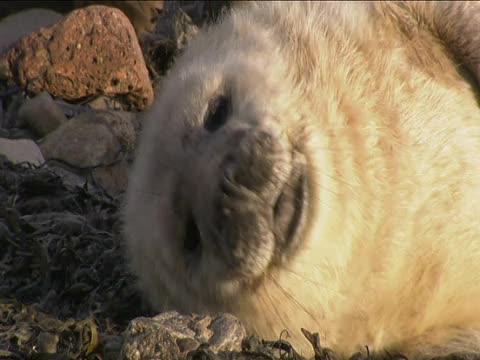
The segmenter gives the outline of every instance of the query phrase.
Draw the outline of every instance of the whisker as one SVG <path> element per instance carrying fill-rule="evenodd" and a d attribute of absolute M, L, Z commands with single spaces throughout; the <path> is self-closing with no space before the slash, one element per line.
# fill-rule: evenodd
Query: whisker
<path fill-rule="evenodd" d="M 290 269 L 286 267 L 283 267 L 282 270 L 283 270 L 294 275 L 299 277 L 301 279 L 314 285 L 325 289 L 331 291 L 334 289 L 332 288 L 327 286 L 327 285 L 319 283 L 318 281 L 308 277 L 306 275 L 302 274 L 299 273 L 294 270 Z"/>
<path fill-rule="evenodd" d="M 263 296 L 261 297 L 262 301 L 266 301 L 265 305 L 268 305 L 264 308 L 271 309 L 276 313 L 276 318 L 280 320 L 285 328 L 287 326 L 286 325 L 284 321 L 284 317 L 279 313 L 279 308 L 275 305 L 279 302 L 275 302 L 273 297 L 271 295 L 268 290 L 265 286 L 265 284 L 263 284 L 263 290 L 262 294 L 265 294 L 266 299 L 265 300 Z"/>
<path fill-rule="evenodd" d="M 298 301 L 294 296 L 281 286 L 279 282 L 272 277 L 268 275 L 267 276 L 272 282 L 285 296 L 285 297 L 311 317 L 311 319 L 315 320 L 315 316 Z"/>

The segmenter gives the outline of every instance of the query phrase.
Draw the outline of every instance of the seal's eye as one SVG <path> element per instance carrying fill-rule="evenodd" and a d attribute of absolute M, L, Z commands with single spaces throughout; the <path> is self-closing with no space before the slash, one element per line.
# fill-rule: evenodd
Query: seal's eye
<path fill-rule="evenodd" d="M 204 127 L 207 131 L 212 132 L 216 131 L 220 128 L 226 123 L 231 112 L 231 101 L 229 97 L 223 96 L 219 96 L 210 101 L 205 118 Z"/>

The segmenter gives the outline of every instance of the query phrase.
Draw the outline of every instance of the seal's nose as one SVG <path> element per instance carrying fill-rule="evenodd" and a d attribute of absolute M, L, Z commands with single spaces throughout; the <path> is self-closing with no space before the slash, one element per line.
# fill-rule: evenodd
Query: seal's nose
<path fill-rule="evenodd" d="M 222 164 L 223 170 L 223 180 L 234 184 L 243 186 L 252 191 L 259 191 L 265 187 L 267 183 L 273 182 L 275 162 L 282 150 L 279 137 L 270 131 L 261 129 L 249 129 L 235 135 L 228 153 L 225 156 Z"/>

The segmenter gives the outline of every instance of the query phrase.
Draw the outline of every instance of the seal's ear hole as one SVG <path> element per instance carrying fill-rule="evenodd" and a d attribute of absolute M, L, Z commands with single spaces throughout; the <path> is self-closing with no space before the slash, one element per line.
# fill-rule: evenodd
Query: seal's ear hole
<path fill-rule="evenodd" d="M 208 106 L 204 122 L 204 127 L 207 131 L 212 132 L 216 131 L 222 127 L 226 123 L 231 112 L 231 99 L 226 96 L 220 96 L 211 100 Z"/>

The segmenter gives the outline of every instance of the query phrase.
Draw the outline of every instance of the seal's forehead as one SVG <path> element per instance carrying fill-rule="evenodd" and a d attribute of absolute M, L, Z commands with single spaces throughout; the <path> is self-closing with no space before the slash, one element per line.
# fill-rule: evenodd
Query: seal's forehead
<path fill-rule="evenodd" d="M 286 87 L 282 60 L 277 57 L 277 61 L 273 62 L 270 54 L 263 52 L 258 52 L 249 47 L 251 53 L 245 54 L 241 50 L 248 50 L 235 48 L 236 51 L 221 51 L 214 54 L 201 53 L 195 58 L 188 54 L 182 55 L 164 81 L 160 97 L 170 99 L 162 102 L 168 107 L 169 121 L 179 122 L 186 127 L 195 127 L 203 124 L 205 114 L 210 103 L 216 98 L 220 96 L 228 97 L 232 108 L 231 115 L 242 121 L 251 121 L 260 120 L 273 109 L 281 109 L 283 106 L 273 105 L 277 102 L 279 88 Z M 272 69 L 272 73 L 265 69 Z"/>

